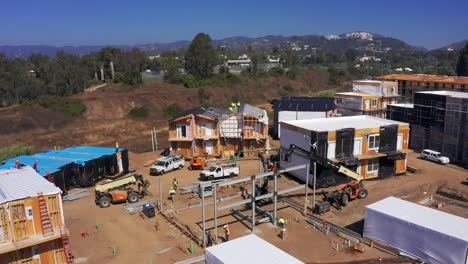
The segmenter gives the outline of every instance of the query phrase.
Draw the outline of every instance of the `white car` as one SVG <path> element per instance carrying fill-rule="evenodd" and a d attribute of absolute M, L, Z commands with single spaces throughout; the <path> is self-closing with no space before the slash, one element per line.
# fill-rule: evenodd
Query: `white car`
<path fill-rule="evenodd" d="M 424 160 L 429 160 L 440 163 L 445 165 L 446 164 L 450 163 L 450 162 L 449 158 L 444 156 L 439 152 L 428 149 L 424 149 L 420 154 L 421 158 L 426 159 Z"/>

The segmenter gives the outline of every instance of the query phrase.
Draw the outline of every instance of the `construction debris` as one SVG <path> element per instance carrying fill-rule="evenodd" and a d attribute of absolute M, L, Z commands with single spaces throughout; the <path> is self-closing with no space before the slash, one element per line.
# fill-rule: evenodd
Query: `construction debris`
<path fill-rule="evenodd" d="M 74 193 L 63 196 L 63 201 L 73 201 L 86 196 L 90 194 L 89 190 L 85 189 L 83 189 L 79 191 Z"/>
<path fill-rule="evenodd" d="M 156 251 L 156 255 L 159 255 L 167 252 L 173 249 L 175 247 L 170 247 L 165 249 L 164 249 L 157 252 Z"/>

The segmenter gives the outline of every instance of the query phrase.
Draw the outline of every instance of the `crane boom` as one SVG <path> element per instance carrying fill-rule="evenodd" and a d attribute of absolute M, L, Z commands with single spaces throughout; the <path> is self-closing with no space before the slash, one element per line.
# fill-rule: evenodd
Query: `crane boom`
<path fill-rule="evenodd" d="M 329 159 L 325 157 L 320 156 L 315 153 L 315 146 L 313 151 L 308 151 L 294 144 L 291 144 L 288 151 L 285 155 L 286 160 L 290 159 L 290 156 L 294 153 L 302 157 L 310 159 L 312 161 L 314 161 L 325 167 L 333 169 L 342 174 L 354 179 L 359 182 L 363 181 L 363 177 L 359 174 L 345 167 L 339 163 Z"/>

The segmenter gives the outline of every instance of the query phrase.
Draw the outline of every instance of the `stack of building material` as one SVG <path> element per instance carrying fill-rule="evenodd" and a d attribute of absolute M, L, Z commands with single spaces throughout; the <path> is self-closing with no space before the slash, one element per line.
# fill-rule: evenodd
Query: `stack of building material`
<path fill-rule="evenodd" d="M 397 249 L 404 253 L 426 261 L 428 263 L 468 263 L 468 219 L 463 218 L 400 199 L 393 197 L 389 197 L 367 206 L 366 205 L 364 227 L 364 237 L 368 238 L 377 242 Z"/>
<path fill-rule="evenodd" d="M 66 148 L 62 150 L 50 150 L 29 156 L 23 155 L 4 161 L 0 169 L 13 168 L 16 160 L 25 165 L 33 167 L 34 163 L 37 162 L 37 172 L 55 183 L 55 185 L 64 191 L 68 190 L 73 186 L 78 186 L 85 187 L 95 183 L 101 176 L 111 176 L 120 173 L 128 172 L 128 151 L 125 149 L 119 149 L 117 153 L 115 148 L 96 147 L 86 146 L 79 146 Z"/>

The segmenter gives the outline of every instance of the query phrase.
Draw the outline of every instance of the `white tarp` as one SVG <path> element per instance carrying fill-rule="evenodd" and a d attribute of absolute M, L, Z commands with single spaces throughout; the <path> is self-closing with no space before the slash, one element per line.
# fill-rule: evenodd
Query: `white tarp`
<path fill-rule="evenodd" d="M 365 237 L 400 250 L 400 251 L 423 260 L 429 263 L 457 264 L 468 263 L 467 257 L 468 253 L 468 219 L 463 218 L 403 200 L 393 197 L 389 197 L 367 206 L 365 210 L 364 233 Z"/>
<path fill-rule="evenodd" d="M 206 259 L 206 264 L 245 264 L 249 263 L 262 264 L 304 264 L 304 263 L 264 240 L 253 234 L 245 236 L 217 245 L 207 248 L 205 253 Z"/>

